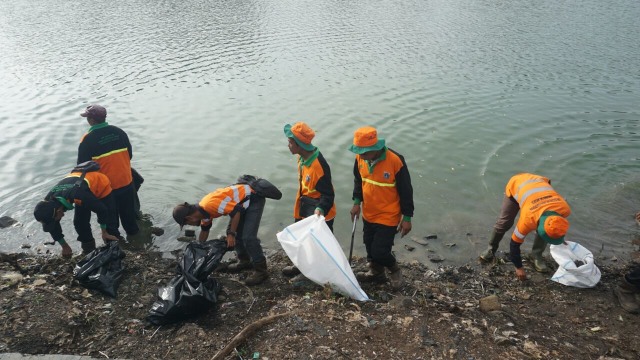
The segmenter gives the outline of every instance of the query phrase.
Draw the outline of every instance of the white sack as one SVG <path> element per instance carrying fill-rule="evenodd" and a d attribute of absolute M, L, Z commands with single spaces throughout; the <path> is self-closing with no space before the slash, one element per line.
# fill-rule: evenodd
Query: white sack
<path fill-rule="evenodd" d="M 370 300 L 358 283 L 346 257 L 338 242 L 327 225 L 323 216 L 312 215 L 287 227 L 277 234 L 278 241 L 296 267 L 310 280 L 320 285 L 330 284 L 334 291 L 360 301 Z"/>
<path fill-rule="evenodd" d="M 594 262 L 593 254 L 587 249 L 578 243 L 567 241 L 567 245 L 551 245 L 550 248 L 551 255 L 560 267 L 552 277 L 551 280 L 565 285 L 582 288 L 587 288 L 594 287 L 599 281 L 601 277 L 601 272 Z M 579 267 L 573 262 L 577 260 L 585 263 Z"/>

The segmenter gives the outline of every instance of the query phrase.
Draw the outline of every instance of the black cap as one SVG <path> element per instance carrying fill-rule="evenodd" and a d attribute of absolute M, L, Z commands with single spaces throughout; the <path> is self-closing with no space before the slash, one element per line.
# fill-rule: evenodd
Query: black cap
<path fill-rule="evenodd" d="M 54 200 L 45 200 L 39 202 L 36 206 L 34 210 L 34 216 L 36 220 L 43 224 L 43 230 L 46 232 L 50 232 L 54 229 L 56 221 L 55 216 L 56 209 L 61 205 Z"/>
<path fill-rule="evenodd" d="M 88 106 L 87 106 L 84 112 L 80 114 L 80 116 L 93 119 L 94 120 L 101 121 L 105 121 L 107 114 L 107 109 L 102 106 L 97 104 L 93 104 Z"/>
<path fill-rule="evenodd" d="M 179 224 L 181 229 L 185 224 L 185 218 L 196 210 L 196 209 L 195 205 L 190 204 L 186 202 L 185 203 L 175 206 L 173 210 L 173 217 L 175 221 Z"/>

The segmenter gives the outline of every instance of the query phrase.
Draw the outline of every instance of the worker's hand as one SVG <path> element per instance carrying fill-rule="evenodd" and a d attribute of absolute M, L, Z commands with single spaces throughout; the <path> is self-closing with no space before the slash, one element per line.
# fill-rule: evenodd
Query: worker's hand
<path fill-rule="evenodd" d="M 521 281 L 525 281 L 527 278 L 526 273 L 524 269 L 524 267 L 520 268 L 516 268 L 516 270 L 515 270 L 517 278 Z"/>
<path fill-rule="evenodd" d="M 314 211 L 314 215 L 318 216 L 322 216 L 323 214 L 321 210 L 317 208 Z"/>
<path fill-rule="evenodd" d="M 361 208 L 361 206 L 356 204 L 355 206 L 354 204 L 350 212 L 352 222 L 357 218 L 360 216 Z"/>
<path fill-rule="evenodd" d="M 635 218 L 638 223 L 640 223 L 640 212 L 638 212 L 635 214 Z"/>
<path fill-rule="evenodd" d="M 231 234 L 227 234 L 226 238 L 227 244 L 227 248 L 229 248 L 231 249 L 235 247 L 236 240 L 235 235 Z"/>
<path fill-rule="evenodd" d="M 62 254 L 61 252 L 62 257 L 68 259 L 72 257 L 73 253 L 73 252 L 71 248 L 68 244 L 64 244 L 63 246 L 62 244 Z"/>
<path fill-rule="evenodd" d="M 106 229 L 102 229 L 102 239 L 105 241 L 116 241 L 120 240 L 115 236 L 108 233 Z"/>
<path fill-rule="evenodd" d="M 405 221 L 401 221 L 397 228 L 397 232 L 400 232 L 401 234 L 401 238 L 408 234 L 411 230 L 412 229 L 412 225 L 411 222 Z"/>

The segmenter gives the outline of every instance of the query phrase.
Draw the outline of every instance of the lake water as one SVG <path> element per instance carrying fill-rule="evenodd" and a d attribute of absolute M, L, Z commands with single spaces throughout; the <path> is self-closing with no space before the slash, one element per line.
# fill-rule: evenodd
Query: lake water
<path fill-rule="evenodd" d="M 239 174 L 250 173 L 269 179 L 285 193 L 281 201 L 268 200 L 259 236 L 268 250 L 279 248 L 275 234 L 291 221 L 297 179 L 295 158 L 289 153 L 282 126 L 303 120 L 317 130 L 315 141 L 331 165 L 338 209 L 335 232 L 345 251 L 349 250 L 353 154 L 347 151 L 356 127 L 374 125 L 390 147 L 404 155 L 412 176 L 416 209 L 411 237 L 438 236 L 425 247 L 405 238 L 397 241 L 395 249 L 400 260 L 426 260 L 431 251 L 452 264 L 474 259 L 485 246 L 500 207 L 506 181 L 517 172 L 532 172 L 550 176 L 557 191 L 567 198 L 573 210 L 568 238 L 589 247 L 601 259 L 628 259 L 640 230 L 632 215 L 640 209 L 640 25 L 640 4 L 637 0 L 605 1 L 452 1 L 437 0 L 325 1 L 258 0 L 248 1 L 61 1 L 18 0 L 0 2 L 0 214 L 18 219 L 22 225 L 0 230 L 0 251 L 59 251 L 59 247 L 43 246 L 49 239 L 32 217 L 33 207 L 74 164 L 79 140 L 89 127 L 79 114 L 88 103 L 100 103 L 109 109 L 108 121 L 128 132 L 134 148 L 133 166 L 147 179 L 140 192 L 144 213 L 152 215 L 154 225 L 165 229 L 165 235 L 140 240 L 146 248 L 169 251 L 184 247 L 170 209 L 181 201 L 198 202 L 206 193 L 233 182 Z M 62 225 L 74 248 L 78 249 L 70 213 Z M 222 233 L 227 220 L 214 221 L 213 234 Z M 354 253 L 364 255 L 359 230 Z M 523 247 L 528 252 L 532 238 Z M 508 251 L 508 240 L 500 248 Z"/>

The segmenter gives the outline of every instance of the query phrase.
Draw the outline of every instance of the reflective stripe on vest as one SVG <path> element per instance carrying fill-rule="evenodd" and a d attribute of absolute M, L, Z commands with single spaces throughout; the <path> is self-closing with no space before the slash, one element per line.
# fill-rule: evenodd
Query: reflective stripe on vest
<path fill-rule="evenodd" d="M 100 155 L 92 157 L 92 160 L 95 160 L 103 158 L 117 153 L 128 151 L 128 149 L 126 148 L 120 148 L 122 149 L 117 149 Z"/>

